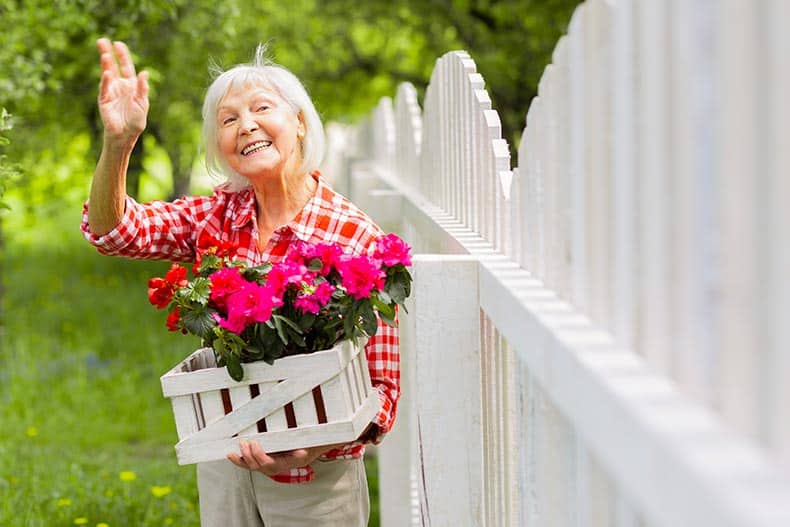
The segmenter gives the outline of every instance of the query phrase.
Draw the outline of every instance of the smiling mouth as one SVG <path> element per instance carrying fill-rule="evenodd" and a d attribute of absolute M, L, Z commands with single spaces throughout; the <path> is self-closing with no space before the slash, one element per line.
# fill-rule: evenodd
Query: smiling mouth
<path fill-rule="evenodd" d="M 267 148 L 272 144 L 271 141 L 259 141 L 248 145 L 241 151 L 241 155 L 246 156 L 257 152 Z"/>

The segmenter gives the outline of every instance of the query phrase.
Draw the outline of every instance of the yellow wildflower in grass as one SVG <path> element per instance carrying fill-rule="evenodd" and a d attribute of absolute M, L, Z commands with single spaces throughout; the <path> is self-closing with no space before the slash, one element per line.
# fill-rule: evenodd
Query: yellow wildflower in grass
<path fill-rule="evenodd" d="M 172 490 L 170 486 L 159 486 L 155 485 L 150 487 L 150 490 L 154 497 L 161 498 L 169 494 Z"/>
<path fill-rule="evenodd" d="M 107 523 L 101 522 L 97 524 L 96 523 L 96 527 L 109 527 L 109 525 Z"/>
<path fill-rule="evenodd" d="M 56 501 L 56 506 L 59 507 L 67 507 L 72 505 L 72 503 L 71 499 L 65 498 L 61 498 Z"/>
<path fill-rule="evenodd" d="M 174 522 L 173 518 L 169 517 L 166 517 L 164 520 L 164 524 L 167 525 L 172 525 Z"/>
<path fill-rule="evenodd" d="M 134 481 L 137 477 L 136 473 L 132 471 L 124 471 L 120 472 L 119 477 L 121 481 L 128 481 L 126 482 Z"/>
<path fill-rule="evenodd" d="M 34 426 L 29 426 L 26 430 L 26 435 L 29 437 L 35 437 L 39 434 L 38 429 Z"/>
<path fill-rule="evenodd" d="M 79 518 L 75 518 L 73 522 L 76 525 L 85 525 L 88 523 L 88 519 L 84 517 L 77 517 Z"/>

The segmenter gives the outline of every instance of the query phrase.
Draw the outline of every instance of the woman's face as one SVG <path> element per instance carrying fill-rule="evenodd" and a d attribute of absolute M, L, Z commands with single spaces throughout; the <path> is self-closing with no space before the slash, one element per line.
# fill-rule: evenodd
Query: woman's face
<path fill-rule="evenodd" d="M 268 177 L 287 176 L 297 169 L 301 161 L 299 138 L 305 133 L 304 125 L 292 107 L 273 89 L 260 85 L 245 85 L 230 88 L 218 106 L 217 117 L 219 151 L 231 169 L 254 182 Z"/>

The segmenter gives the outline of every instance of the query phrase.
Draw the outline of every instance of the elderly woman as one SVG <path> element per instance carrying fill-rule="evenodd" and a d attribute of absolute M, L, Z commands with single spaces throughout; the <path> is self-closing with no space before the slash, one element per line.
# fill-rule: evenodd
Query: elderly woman
<path fill-rule="evenodd" d="M 207 91 L 203 108 L 203 130 L 208 170 L 227 179 L 209 196 L 186 197 L 170 202 L 137 203 L 125 194 L 125 179 L 131 151 L 146 125 L 149 86 L 146 72 L 136 73 L 128 48 L 123 43 L 100 39 L 97 43 L 102 60 L 98 104 L 104 127 L 103 147 L 92 182 L 89 201 L 85 204 L 82 227 L 85 236 L 101 253 L 136 258 L 195 261 L 197 240 L 204 235 L 240 246 L 237 255 L 254 265 L 281 260 L 295 241 L 341 243 L 350 254 L 366 253 L 381 231 L 362 211 L 329 187 L 317 170 L 324 144 L 323 126 L 311 101 L 300 81 L 285 68 L 264 62 L 260 48 L 253 64 L 236 66 L 218 76 Z M 240 442 L 241 456 L 230 454 L 229 460 L 198 464 L 201 521 L 204 526 L 367 526 L 369 507 L 367 485 L 362 458 L 366 442 L 378 443 L 393 424 L 399 391 L 398 331 L 380 322 L 377 333 L 366 345 L 371 380 L 381 396 L 381 410 L 360 439 L 349 444 L 330 445 L 268 455 L 256 442 Z"/>

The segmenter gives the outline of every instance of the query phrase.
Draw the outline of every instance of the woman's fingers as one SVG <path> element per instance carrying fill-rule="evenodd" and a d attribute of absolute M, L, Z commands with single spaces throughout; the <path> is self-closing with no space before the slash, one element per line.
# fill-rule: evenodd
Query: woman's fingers
<path fill-rule="evenodd" d="M 120 41 L 112 43 L 120 64 L 120 72 L 123 77 L 128 78 L 132 78 L 136 76 L 135 69 L 129 49 L 126 44 Z"/>
<path fill-rule="evenodd" d="M 149 91 L 148 78 L 148 71 L 141 71 L 137 76 L 137 93 L 138 97 L 144 98 L 148 96 Z"/>
<path fill-rule="evenodd" d="M 109 71 L 117 76 L 119 72 L 117 64 L 113 56 L 113 50 L 111 42 L 105 38 L 99 38 L 96 43 L 100 56 L 101 69 L 103 71 Z"/>

